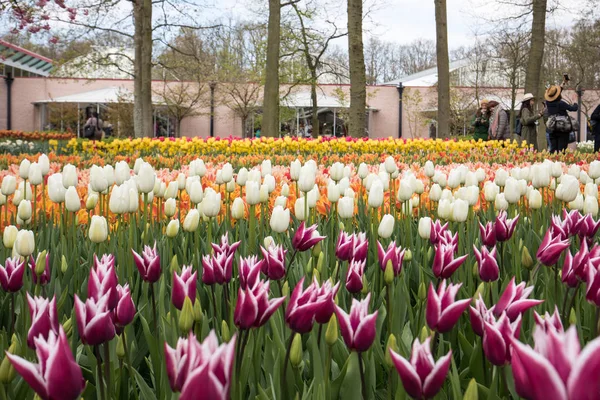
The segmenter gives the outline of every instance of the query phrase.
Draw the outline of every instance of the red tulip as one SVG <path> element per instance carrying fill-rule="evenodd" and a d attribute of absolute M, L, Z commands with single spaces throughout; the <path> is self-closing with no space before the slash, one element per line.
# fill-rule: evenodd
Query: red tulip
<path fill-rule="evenodd" d="M 496 236 L 495 227 L 493 222 L 488 222 L 484 227 L 480 222 L 479 225 L 480 233 L 482 242 L 485 246 L 492 247 L 496 245 Z"/>
<path fill-rule="evenodd" d="M 371 294 L 369 293 L 365 299 L 361 301 L 353 299 L 350 314 L 347 314 L 343 309 L 336 305 L 336 313 L 339 323 L 340 330 L 345 343 L 348 348 L 359 352 L 363 352 L 369 349 L 375 338 L 376 330 L 376 326 L 378 311 L 368 315 L 369 302 Z"/>
<path fill-rule="evenodd" d="M 305 251 L 311 248 L 325 238 L 325 236 L 320 236 L 317 230 L 317 224 L 313 225 L 307 229 L 305 226 L 305 222 L 302 222 L 296 232 L 292 240 L 292 244 L 293 248 L 297 251 Z"/>
<path fill-rule="evenodd" d="M 50 272 L 50 255 L 48 252 L 46 255 L 44 272 L 38 277 L 35 271 L 36 267 L 36 260 L 30 255 L 29 266 L 32 273 L 32 280 L 34 285 L 37 285 L 39 282 L 39 285 L 43 286 L 49 283 L 51 277 Z"/>
<path fill-rule="evenodd" d="M 528 309 L 540 304 L 543 303 L 543 300 L 527 299 L 528 296 L 532 293 L 534 288 L 533 286 L 525 287 L 526 283 L 522 281 L 519 285 L 515 285 L 515 278 L 513 277 L 498 300 L 497 303 L 494 307 L 494 314 L 497 318 L 504 312 L 506 312 L 507 316 L 511 322 L 516 320 L 518 316 Z"/>
<path fill-rule="evenodd" d="M 207 255 L 203 256 L 202 261 L 203 268 L 202 273 L 202 279 L 203 283 L 208 285 L 229 283 L 231 281 L 233 268 L 234 252 L 228 255 L 225 251 L 221 253 L 216 253 L 212 255 Z"/>
<path fill-rule="evenodd" d="M 260 281 L 255 283 L 252 287 L 240 288 L 238 292 L 238 297 L 234 314 L 234 322 L 240 329 L 249 329 L 253 327 L 259 327 L 265 324 L 275 311 L 283 304 L 285 297 L 276 298 L 269 300 L 269 281 Z"/>
<path fill-rule="evenodd" d="M 403 259 L 405 254 L 405 250 L 401 247 L 397 246 L 395 242 L 391 242 L 386 251 L 378 240 L 378 259 L 380 268 L 385 271 L 388 261 L 391 261 L 392 267 L 394 272 L 394 276 L 398 276 L 401 272 Z"/>
<path fill-rule="evenodd" d="M 125 327 L 132 322 L 135 316 L 136 310 L 135 306 L 131 297 L 129 285 L 125 284 L 125 286 L 117 285 L 116 290 L 118 297 L 117 306 L 112 311 L 112 318 L 117 334 L 121 334 Z"/>
<path fill-rule="evenodd" d="M 132 249 L 132 253 L 134 258 L 134 261 L 144 281 L 151 283 L 157 282 L 161 275 L 160 257 L 157 250 L 156 243 L 155 243 L 153 248 L 146 245 L 141 255 L 137 253 Z"/>
<path fill-rule="evenodd" d="M 71 351 L 68 341 L 62 326 L 57 333 L 50 331 L 47 338 L 36 336 L 34 345 L 37 354 L 38 364 L 34 364 L 18 356 L 8 353 L 7 356 L 15 369 L 42 400 L 73 400 L 78 399 L 84 388 L 85 384 L 80 367 L 76 362 Z"/>
<path fill-rule="evenodd" d="M 366 264 L 366 260 L 359 261 L 357 260 L 353 260 L 349 263 L 346 279 L 346 287 L 348 291 L 352 293 L 356 293 L 360 292 L 363 288 L 363 279 L 364 269 Z"/>
<path fill-rule="evenodd" d="M 185 298 L 188 297 L 194 304 L 196 297 L 196 284 L 197 272 L 192 272 L 192 265 L 188 266 L 183 266 L 182 271 L 180 276 L 173 270 L 173 280 L 171 298 L 172 303 L 178 310 L 182 309 Z"/>
<path fill-rule="evenodd" d="M 59 330 L 59 325 L 56 306 L 56 298 L 54 297 L 50 300 L 40 297 L 31 297 L 27 292 L 27 297 L 31 322 L 31 326 L 28 332 L 27 339 L 27 343 L 30 348 L 35 349 L 35 339 L 41 336 L 43 339 L 48 340 L 50 332 L 57 334 Z"/>
<path fill-rule="evenodd" d="M 115 328 L 110 310 L 108 306 L 109 296 L 106 294 L 97 301 L 92 298 L 88 298 L 84 304 L 75 294 L 75 308 L 78 331 L 83 343 L 93 346 L 101 344 L 111 340 L 116 334 Z"/>
<path fill-rule="evenodd" d="M 593 400 L 599 398 L 600 384 L 597 373 L 600 368 L 600 338 L 593 339 L 581 352 L 576 327 L 572 326 L 565 333 L 554 330 L 537 330 L 535 334 L 535 350 L 513 339 L 512 366 L 516 392 L 519 396 L 531 400 L 561 399 L 570 400 Z"/>
<path fill-rule="evenodd" d="M 287 250 L 285 250 L 283 246 L 271 243 L 267 249 L 265 249 L 261 246 L 261 251 L 263 255 L 264 262 L 262 265 L 262 273 L 267 276 L 271 280 L 280 280 L 286 275 L 286 256 Z"/>
<path fill-rule="evenodd" d="M 496 238 L 497 241 L 502 242 L 509 240 L 512 236 L 516 227 L 519 218 L 519 214 L 513 219 L 507 219 L 507 213 L 503 209 L 496 218 L 494 225 Z"/>
<path fill-rule="evenodd" d="M 260 274 L 264 261 L 262 260 L 259 261 L 257 256 L 251 256 L 244 258 L 240 257 L 239 271 L 239 275 L 240 285 L 241 289 L 253 288 L 255 286 L 259 279 Z"/>
<path fill-rule="evenodd" d="M 481 252 L 473 245 L 475 256 L 478 266 L 479 274 L 482 281 L 486 282 L 490 282 L 495 281 L 499 278 L 499 268 L 498 263 L 496 259 L 496 249 L 495 245 L 491 251 L 489 251 L 486 246 L 482 247 Z"/>
<path fill-rule="evenodd" d="M 117 306 L 118 296 L 116 290 L 118 279 L 115 269 L 115 260 L 113 255 L 104 255 L 100 261 L 94 253 L 94 266 L 90 271 L 88 283 L 88 297 L 94 298 L 97 302 L 104 294 L 109 294 L 109 308 L 113 308 Z"/>
<path fill-rule="evenodd" d="M 438 278 L 446 279 L 451 277 L 454 272 L 463 264 L 467 257 L 466 255 L 456 258 L 454 258 L 456 247 L 444 244 L 438 244 L 435 250 L 435 254 L 432 268 L 434 275 Z"/>
<path fill-rule="evenodd" d="M 471 299 L 467 299 L 456 301 L 454 300 L 462 284 L 450 285 L 446 286 L 446 282 L 444 279 L 440 284 L 436 294 L 433 283 L 430 283 L 427 302 L 426 315 L 426 320 L 429 327 L 433 330 L 443 333 L 450 331 L 458 321 L 461 315 L 469 305 Z"/>
<path fill-rule="evenodd" d="M 390 348 L 390 355 L 402 382 L 404 388 L 409 395 L 416 399 L 429 399 L 434 397 L 440 390 L 448 373 L 451 362 L 452 350 L 435 362 L 430 349 L 430 338 L 428 338 L 421 344 L 418 338 L 414 340 L 410 361 L 396 353 Z"/>
<path fill-rule="evenodd" d="M 552 228 L 547 230 L 543 240 L 538 249 L 536 256 L 541 263 L 547 266 L 551 266 L 557 263 L 560 256 L 565 249 L 569 247 L 569 239 L 562 239 L 560 234 L 556 234 L 555 230 Z"/>
<path fill-rule="evenodd" d="M 520 332 L 521 318 L 521 314 L 512 324 L 504 312 L 497 321 L 492 322 L 484 321 L 483 349 L 486 357 L 493 365 L 502 366 L 510 362 L 511 359 L 510 354 L 511 340 L 518 337 Z"/>
<path fill-rule="evenodd" d="M 4 291 L 14 293 L 18 291 L 22 288 L 23 284 L 23 279 L 25 268 L 25 262 L 20 260 L 20 258 L 17 257 L 13 258 L 7 258 L 5 262 L 5 266 L 0 265 L 0 285 Z"/>

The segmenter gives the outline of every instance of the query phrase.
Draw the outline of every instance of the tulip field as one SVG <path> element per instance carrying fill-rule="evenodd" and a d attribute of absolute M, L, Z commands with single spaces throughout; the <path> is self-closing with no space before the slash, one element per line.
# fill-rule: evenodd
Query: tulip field
<path fill-rule="evenodd" d="M 48 154 L 27 152 L 0 155 L 0 362 L 0 400 L 153 399 L 531 399 L 600 400 L 600 247 L 598 243 L 600 164 L 593 153 L 570 152 L 560 155 L 538 152 L 517 143 L 427 140 L 181 139 L 120 139 L 99 143 L 57 137 L 46 143 Z"/>

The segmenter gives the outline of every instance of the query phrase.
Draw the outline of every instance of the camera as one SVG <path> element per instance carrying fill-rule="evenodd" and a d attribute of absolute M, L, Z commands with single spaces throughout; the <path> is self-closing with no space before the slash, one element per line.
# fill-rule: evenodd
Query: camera
<path fill-rule="evenodd" d="M 568 73 L 564 73 L 563 76 L 565 82 L 569 82 L 570 80 Z"/>

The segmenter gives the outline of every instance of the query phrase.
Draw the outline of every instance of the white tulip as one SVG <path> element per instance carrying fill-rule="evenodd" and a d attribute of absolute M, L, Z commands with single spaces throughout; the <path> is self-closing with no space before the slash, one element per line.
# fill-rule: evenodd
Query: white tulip
<path fill-rule="evenodd" d="M 65 198 L 65 194 L 66 190 L 63 183 L 63 177 L 61 173 L 56 173 L 48 176 L 48 194 L 51 200 L 55 203 L 60 203 L 64 202 Z"/>
<path fill-rule="evenodd" d="M 16 178 L 11 175 L 7 175 L 3 178 L 1 186 L 1 191 L 3 195 L 8 196 L 14 194 L 15 191 L 17 186 Z"/>
<path fill-rule="evenodd" d="M 231 215 L 235 220 L 239 220 L 244 218 L 245 209 L 244 202 L 241 198 L 237 197 L 236 197 L 233 202 L 231 206 Z"/>
<path fill-rule="evenodd" d="M 543 203 L 542 195 L 541 194 L 537 189 L 533 189 L 529 194 L 529 207 L 532 209 L 539 209 L 542 207 Z"/>
<path fill-rule="evenodd" d="M 292 160 L 290 167 L 290 176 L 292 181 L 298 181 L 300 176 L 300 173 L 302 165 L 300 161 L 297 159 L 293 161 Z"/>
<path fill-rule="evenodd" d="M 500 187 L 504 187 L 507 179 L 508 177 L 508 172 L 502 168 L 499 168 L 496 172 L 495 176 L 494 183 Z"/>
<path fill-rule="evenodd" d="M 260 171 L 254 169 L 249 171 L 247 181 L 253 181 L 259 183 L 257 184 L 261 184 L 262 178 Z"/>
<path fill-rule="evenodd" d="M 478 168 L 475 172 L 475 174 L 479 183 L 485 181 L 487 175 L 486 174 L 485 170 L 482 168 Z"/>
<path fill-rule="evenodd" d="M 405 178 L 400 181 L 400 183 L 397 194 L 397 199 L 402 203 L 403 203 L 409 200 L 413 195 L 413 188 L 410 182 L 410 179 Z"/>
<path fill-rule="evenodd" d="M 338 201 L 338 214 L 340 218 L 345 219 L 353 218 L 354 214 L 354 198 L 345 196 Z"/>
<path fill-rule="evenodd" d="M 352 188 L 348 188 L 344 191 L 343 196 L 352 198 L 353 200 L 355 197 L 355 193 L 353 189 Z"/>
<path fill-rule="evenodd" d="M 440 200 L 442 195 L 442 190 L 439 184 L 436 183 L 431 186 L 429 193 L 429 199 L 432 201 L 436 202 Z"/>
<path fill-rule="evenodd" d="M 446 199 L 440 199 L 439 203 L 438 204 L 438 217 L 447 220 L 451 219 L 452 215 L 452 205 L 450 201 Z"/>
<path fill-rule="evenodd" d="M 17 234 L 18 234 L 18 230 L 16 226 L 12 225 L 9 225 L 4 228 L 3 237 L 3 244 L 5 248 L 12 249 L 16 240 Z"/>
<path fill-rule="evenodd" d="M 116 163 L 115 170 L 115 184 L 120 185 L 130 178 L 131 174 L 131 172 L 128 164 L 124 161 L 120 161 Z"/>
<path fill-rule="evenodd" d="M 65 188 L 65 189 L 72 186 L 77 186 L 78 182 L 77 170 L 75 166 L 71 164 L 68 164 L 63 167 L 62 178 L 62 182 Z"/>
<path fill-rule="evenodd" d="M 453 169 L 450 173 L 448 177 L 448 186 L 452 189 L 456 189 L 459 185 L 460 187 L 461 180 L 460 171 L 456 169 Z"/>
<path fill-rule="evenodd" d="M 580 194 L 578 194 L 574 200 L 568 203 L 569 208 L 571 209 L 575 209 L 580 211 L 583 210 L 584 204 L 584 199 L 582 195 Z"/>
<path fill-rule="evenodd" d="M 392 156 L 388 156 L 385 160 L 385 169 L 388 174 L 393 174 L 398 168 L 396 162 Z"/>
<path fill-rule="evenodd" d="M 290 213 L 289 209 L 285 209 L 280 206 L 275 206 L 272 212 L 270 220 L 270 226 L 273 231 L 280 233 L 286 232 L 289 226 L 290 218 Z"/>
<path fill-rule="evenodd" d="M 276 185 L 276 181 L 274 177 L 272 175 L 268 174 L 264 176 L 264 179 L 263 184 L 267 185 L 269 194 L 273 192 L 275 189 Z"/>
<path fill-rule="evenodd" d="M 287 183 L 283 183 L 281 191 L 281 195 L 287 197 L 289 196 L 290 190 L 289 185 Z"/>
<path fill-rule="evenodd" d="M 229 193 L 233 193 L 236 189 L 236 183 L 233 179 L 226 183 L 226 192 Z"/>
<path fill-rule="evenodd" d="M 363 180 L 368 176 L 369 172 L 369 168 L 366 163 L 361 163 L 359 166 L 357 173 L 360 179 Z"/>
<path fill-rule="evenodd" d="M 447 180 L 447 176 L 443 173 L 439 171 L 436 171 L 436 172 L 433 178 L 432 177 L 433 182 L 439 184 L 440 187 L 444 188 L 446 187 L 448 182 Z"/>
<path fill-rule="evenodd" d="M 25 221 L 29 220 L 31 217 L 32 213 L 32 209 L 31 202 L 28 200 L 22 200 L 18 206 L 17 213 L 18 217 Z"/>
<path fill-rule="evenodd" d="M 423 217 L 419 219 L 418 230 L 419 236 L 423 239 L 429 240 L 430 238 L 432 221 L 430 217 Z"/>
<path fill-rule="evenodd" d="M 318 186 L 315 184 L 312 190 L 307 193 L 308 203 L 308 204 L 310 208 L 314 208 L 315 207 L 320 196 L 319 189 L 318 191 Z"/>
<path fill-rule="evenodd" d="M 93 165 L 90 170 L 90 175 L 89 179 L 90 181 L 90 185 L 93 191 L 97 193 L 101 193 L 105 191 L 108 187 L 108 182 L 104 173 L 104 169 L 95 165 Z"/>
<path fill-rule="evenodd" d="M 583 208 L 583 212 L 586 214 L 590 214 L 594 217 L 598 216 L 599 207 L 598 202 L 598 198 L 593 196 L 585 196 L 585 198 Z"/>
<path fill-rule="evenodd" d="M 575 178 L 579 179 L 579 178 L 581 171 L 580 167 L 576 164 L 571 164 L 569 168 L 567 173 L 570 175 L 574 176 Z"/>
<path fill-rule="evenodd" d="M 222 173 L 221 172 L 221 177 L 224 183 L 229 183 L 233 178 L 233 169 L 231 164 L 229 163 L 225 163 L 221 169 Z"/>
<path fill-rule="evenodd" d="M 272 173 L 272 165 L 270 159 L 265 159 L 267 160 L 263 160 L 261 164 L 261 176 L 264 177 L 267 175 L 273 174 Z"/>
<path fill-rule="evenodd" d="M 144 158 L 137 158 L 134 163 L 134 169 L 133 167 L 134 172 L 136 175 L 138 174 L 141 167 L 145 162 L 143 159 Z"/>
<path fill-rule="evenodd" d="M 78 193 L 75 187 L 71 186 L 66 190 L 65 195 L 65 206 L 68 212 L 76 212 L 80 210 L 81 206 L 81 201 Z"/>
<path fill-rule="evenodd" d="M 13 247 L 16 252 L 21 256 L 26 258 L 33 254 L 35 247 L 35 240 L 33 232 L 30 230 L 19 230 L 16 236 Z"/>
<path fill-rule="evenodd" d="M 140 201 L 139 194 L 136 187 L 129 187 L 127 191 L 128 195 L 128 212 L 133 213 L 138 211 Z"/>
<path fill-rule="evenodd" d="M 296 199 L 296 201 L 294 205 L 294 213 L 296 217 L 299 221 L 304 221 L 307 219 L 310 212 L 310 208 L 305 208 L 305 197 L 301 197 Z"/>
<path fill-rule="evenodd" d="M 382 238 L 386 239 L 392 236 L 395 221 L 393 216 L 389 214 L 385 214 L 382 218 L 379 225 L 378 230 L 378 235 Z"/>
<path fill-rule="evenodd" d="M 465 222 L 467 219 L 469 210 L 469 206 L 467 202 L 461 199 L 456 199 L 452 206 L 452 219 L 457 222 Z"/>
<path fill-rule="evenodd" d="M 301 168 L 300 177 L 298 183 L 300 191 L 305 192 L 311 191 L 314 185 L 316 177 L 313 169 L 310 166 L 306 165 Z"/>
<path fill-rule="evenodd" d="M 331 203 L 335 203 L 339 200 L 340 196 L 340 191 L 338 185 L 336 185 L 334 181 L 330 180 L 328 183 L 327 190 L 327 195 L 328 199 Z"/>
<path fill-rule="evenodd" d="M 471 206 L 475 206 L 477 203 L 479 199 L 479 193 L 480 195 L 479 187 L 477 186 L 470 186 L 467 188 L 466 199 L 465 199 L 469 204 Z"/>
<path fill-rule="evenodd" d="M 103 167 L 104 176 L 107 182 L 108 186 L 112 186 L 115 182 L 115 171 L 112 165 L 108 164 Z"/>
<path fill-rule="evenodd" d="M 441 199 L 443 199 L 453 202 L 454 200 L 455 199 L 452 191 L 448 189 L 444 189 L 442 192 Z"/>
<path fill-rule="evenodd" d="M 250 206 L 255 205 L 260 203 L 260 184 L 254 181 L 248 181 L 246 184 L 246 201 Z"/>
<path fill-rule="evenodd" d="M 187 232 L 195 232 L 198 227 L 200 218 L 200 215 L 197 209 L 193 208 L 187 213 L 187 214 L 184 220 L 183 225 L 183 230 Z"/>
<path fill-rule="evenodd" d="M 344 166 L 343 164 L 339 162 L 335 162 L 329 169 L 329 174 L 331 179 L 332 179 L 336 182 L 340 181 L 343 178 L 344 174 Z"/>
<path fill-rule="evenodd" d="M 248 170 L 244 167 L 239 170 L 239 171 L 236 178 L 236 183 L 240 186 L 245 186 L 248 179 Z"/>
<path fill-rule="evenodd" d="M 571 175 L 562 175 L 560 183 L 556 189 L 556 196 L 558 199 L 568 203 L 574 201 L 580 192 L 580 186 L 579 182 L 576 178 Z"/>
<path fill-rule="evenodd" d="M 581 171 L 579 177 L 580 182 L 585 185 L 586 184 L 593 181 L 585 171 Z"/>
<path fill-rule="evenodd" d="M 12 201 L 13 205 L 18 206 L 24 200 L 23 193 L 21 190 L 16 190 L 13 196 Z"/>
<path fill-rule="evenodd" d="M 23 159 L 19 167 L 19 174 L 22 179 L 28 179 L 29 175 L 29 169 L 31 165 L 31 163 L 27 158 Z"/>
<path fill-rule="evenodd" d="M 215 184 L 219 186 L 223 184 L 224 183 L 222 179 L 222 171 L 219 169 L 216 174 L 215 180 Z"/>
<path fill-rule="evenodd" d="M 557 161 L 553 163 L 551 169 L 551 175 L 555 178 L 556 178 L 560 177 L 563 173 L 563 167 L 561 162 L 559 162 Z"/>
<path fill-rule="evenodd" d="M 372 185 L 368 195 L 368 203 L 370 207 L 375 208 L 381 207 L 383 203 L 384 197 L 383 185 L 378 178 Z"/>
<path fill-rule="evenodd" d="M 466 187 L 471 186 L 478 186 L 479 182 L 475 173 L 471 171 L 468 171 L 465 177 L 465 182 L 464 184 Z"/>
<path fill-rule="evenodd" d="M 210 218 L 215 217 L 219 214 L 221 207 L 221 194 L 215 192 L 212 188 L 208 188 L 205 192 L 201 207 L 203 214 Z"/>
<path fill-rule="evenodd" d="M 117 214 L 122 214 L 128 212 L 129 206 L 129 194 L 128 189 L 126 185 L 117 185 L 112 188 L 109 200 L 109 208 L 112 213 Z"/>
<path fill-rule="evenodd" d="M 170 198 L 165 201 L 164 206 L 164 211 L 165 215 L 169 218 L 173 217 L 176 214 L 177 210 L 177 206 L 176 201 L 174 198 Z"/>
<path fill-rule="evenodd" d="M 166 229 L 166 236 L 170 238 L 172 238 L 176 237 L 179 231 L 180 227 L 180 222 L 178 219 L 174 219 L 169 222 Z"/>
<path fill-rule="evenodd" d="M 540 164 L 537 164 L 533 166 L 531 170 L 532 184 L 534 188 L 538 188 L 549 187 L 551 179 L 550 174 L 548 170 L 545 166 Z"/>
<path fill-rule="evenodd" d="M 598 187 L 595 183 L 591 182 L 589 182 L 585 185 L 584 194 L 587 196 L 592 196 L 596 198 L 597 200 L 598 196 Z"/>
<path fill-rule="evenodd" d="M 287 204 L 288 198 L 284 196 L 277 196 L 274 203 L 275 206 L 279 206 L 278 205 L 284 208 L 288 207 L 287 206 Z"/>
<path fill-rule="evenodd" d="M 496 198 L 500 191 L 499 187 L 494 182 L 490 181 L 486 181 L 484 185 L 484 197 L 487 202 L 491 202 L 495 201 Z"/>
<path fill-rule="evenodd" d="M 520 189 L 517 181 L 513 177 L 509 177 L 505 182 L 505 187 L 504 194 L 506 201 L 510 204 L 516 204 L 519 202 L 521 195 Z"/>
<path fill-rule="evenodd" d="M 259 192 L 260 202 L 263 203 L 267 203 L 269 199 L 269 190 L 268 185 L 264 184 L 263 183 L 260 187 Z"/>
<path fill-rule="evenodd" d="M 384 171 L 378 174 L 380 180 L 383 186 L 384 191 L 388 191 L 389 190 L 390 182 L 390 177 L 388 173 Z"/>
<path fill-rule="evenodd" d="M 188 193 L 191 202 L 197 205 L 199 203 L 203 200 L 203 191 L 202 186 L 199 180 L 198 180 L 191 182 L 190 190 Z"/>
<path fill-rule="evenodd" d="M 42 183 L 43 181 L 43 177 L 41 168 L 38 164 L 37 162 L 33 162 L 29 168 L 29 181 L 32 185 L 36 186 Z"/>
<path fill-rule="evenodd" d="M 152 166 L 148 163 L 144 163 L 140 168 L 137 177 L 137 184 L 138 190 L 142 193 L 146 194 L 151 192 L 154 188 L 156 179 L 156 174 Z M 185 175 L 179 174 L 181 176 L 185 179 Z M 185 187 L 185 180 L 183 184 Z"/>
<path fill-rule="evenodd" d="M 369 173 L 366 178 L 365 178 L 363 183 L 366 190 L 369 191 L 370 191 L 373 184 L 376 180 L 379 180 L 379 178 L 377 174 L 373 173 Z"/>
<path fill-rule="evenodd" d="M 183 190 L 185 189 L 186 175 L 183 173 L 179 173 L 176 180 L 177 182 L 178 190 Z"/>
<path fill-rule="evenodd" d="M 500 193 L 496 196 L 495 201 L 495 209 L 500 211 L 503 210 L 507 210 L 509 205 L 505 198 L 505 197 L 504 193 Z"/>
<path fill-rule="evenodd" d="M 95 208 L 98 202 L 99 198 L 98 194 L 92 193 L 91 195 L 89 192 L 86 201 L 86 208 L 87 210 L 91 210 Z"/>
<path fill-rule="evenodd" d="M 108 237 L 108 225 L 106 220 L 104 216 L 93 215 L 90 223 L 88 235 L 89 239 L 94 243 L 101 243 L 105 241 Z"/>
<path fill-rule="evenodd" d="M 424 172 L 427 177 L 432 178 L 435 174 L 435 169 L 434 165 L 432 161 L 428 160 L 429 161 L 426 161 L 424 168 Z"/>
<path fill-rule="evenodd" d="M 48 156 L 45 154 L 41 154 L 38 158 L 37 162 L 41 169 L 43 177 L 44 176 L 46 176 L 49 172 L 50 164 Z"/>
<path fill-rule="evenodd" d="M 168 185 L 164 195 L 164 198 L 168 199 L 173 198 L 177 198 L 179 187 L 178 182 L 176 181 L 171 181 Z"/>
<path fill-rule="evenodd" d="M 594 180 L 600 178 L 600 161 L 596 160 L 593 160 L 589 165 L 588 175 Z"/>

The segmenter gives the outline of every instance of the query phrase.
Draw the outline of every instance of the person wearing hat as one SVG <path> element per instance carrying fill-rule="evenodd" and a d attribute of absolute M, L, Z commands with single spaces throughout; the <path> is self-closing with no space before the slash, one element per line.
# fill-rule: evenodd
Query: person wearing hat
<path fill-rule="evenodd" d="M 537 121 L 544 116 L 544 110 L 537 112 L 534 111 L 534 106 L 536 100 L 532 93 L 526 93 L 521 102 L 520 119 L 522 128 L 521 129 L 521 137 L 529 143 L 536 150 L 538 149 L 537 138 Z"/>
<path fill-rule="evenodd" d="M 551 116 L 561 116 L 568 117 L 568 112 L 578 111 L 578 106 L 576 103 L 570 104 L 562 99 L 562 87 L 558 85 L 551 85 L 545 92 L 545 96 L 547 112 L 544 117 L 545 123 Z M 569 139 L 569 133 L 555 132 L 550 132 L 550 151 L 554 153 L 563 151 L 568 147 Z"/>
<path fill-rule="evenodd" d="M 490 140 L 509 140 L 511 135 L 510 130 L 510 125 L 509 121 L 508 114 L 504 109 L 501 104 L 493 100 L 488 103 L 488 107 L 490 111 L 489 127 L 488 132 Z"/>
<path fill-rule="evenodd" d="M 478 140 L 487 141 L 488 139 L 489 119 L 488 100 L 481 100 L 481 107 L 477 111 L 472 121 L 471 126 L 474 127 L 474 138 L 477 142 Z"/>

